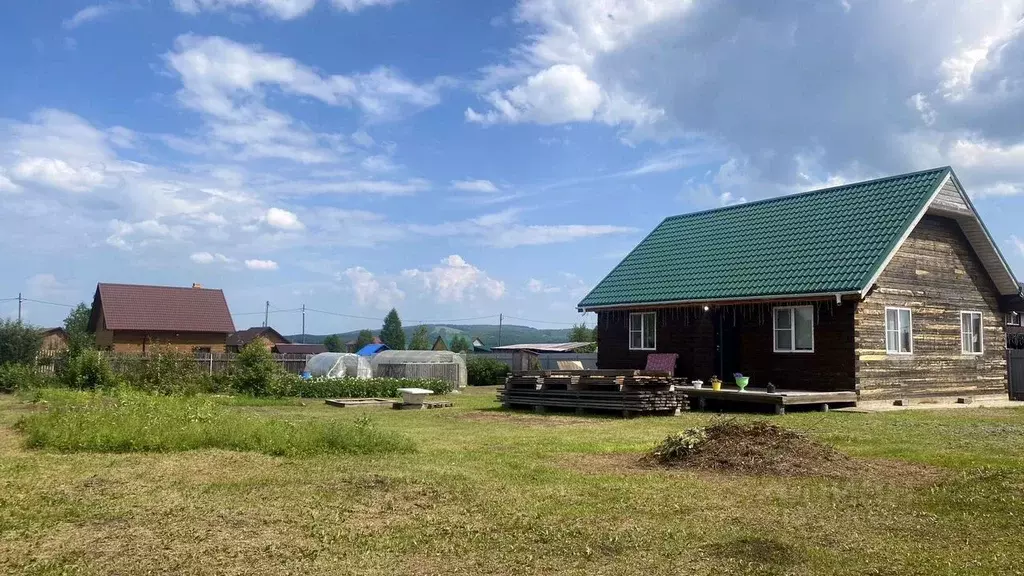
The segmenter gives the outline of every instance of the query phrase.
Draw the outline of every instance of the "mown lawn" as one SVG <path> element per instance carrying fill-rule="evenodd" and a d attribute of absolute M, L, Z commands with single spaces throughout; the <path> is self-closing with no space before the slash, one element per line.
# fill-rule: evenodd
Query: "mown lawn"
<path fill-rule="evenodd" d="M 273 406 L 220 403 L 230 410 L 293 421 L 331 419 L 349 423 L 369 413 L 377 427 L 398 432 L 414 440 L 417 452 L 409 454 L 278 457 L 249 452 L 206 450 L 172 453 L 64 453 L 26 449 L 23 435 L 11 427 L 22 416 L 38 408 L 12 396 L 0 396 L 0 574 L 749 574 L 1024 574 L 1024 409 L 983 409 L 879 413 L 798 413 L 771 420 L 806 431 L 853 456 L 886 460 L 860 477 L 846 479 L 746 477 L 707 473 L 653 471 L 636 465 L 634 458 L 670 432 L 707 421 L 706 415 L 624 420 L 556 415 L 508 414 L 496 408 L 493 389 L 476 389 L 454 398 L 456 408 L 421 412 L 330 408 L 316 401 Z"/>

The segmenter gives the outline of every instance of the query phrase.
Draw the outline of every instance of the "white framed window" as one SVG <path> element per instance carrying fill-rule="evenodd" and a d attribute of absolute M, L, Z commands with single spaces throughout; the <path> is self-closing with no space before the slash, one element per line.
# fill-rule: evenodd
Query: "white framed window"
<path fill-rule="evenodd" d="M 774 347 L 774 351 L 778 353 L 782 352 L 811 353 L 814 349 L 814 307 L 809 306 L 797 306 L 777 307 L 773 309 Z"/>
<path fill-rule="evenodd" d="M 912 311 L 907 308 L 886 307 L 885 312 L 885 333 L 887 354 L 913 354 L 913 348 Z"/>
<path fill-rule="evenodd" d="M 978 355 L 983 354 L 983 318 L 981 312 L 971 311 L 962 311 L 961 316 L 962 354 Z"/>
<path fill-rule="evenodd" d="M 656 350 L 656 312 L 644 312 L 642 313 L 630 313 L 629 318 L 629 348 L 632 350 Z"/>
<path fill-rule="evenodd" d="M 1011 326 L 1022 326 L 1022 317 L 1021 313 L 1017 312 L 1010 312 L 1006 314 L 1006 325 Z"/>

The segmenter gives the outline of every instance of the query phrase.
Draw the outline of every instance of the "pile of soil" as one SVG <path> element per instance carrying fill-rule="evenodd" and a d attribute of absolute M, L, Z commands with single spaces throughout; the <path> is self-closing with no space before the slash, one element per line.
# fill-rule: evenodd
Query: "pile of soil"
<path fill-rule="evenodd" d="M 847 476 L 853 464 L 850 458 L 827 445 L 814 440 L 801 433 L 763 421 L 747 421 L 725 420 L 703 427 L 706 438 L 684 453 L 669 459 L 649 456 L 644 459 L 652 465 L 688 468 L 745 474 L 789 476 Z"/>

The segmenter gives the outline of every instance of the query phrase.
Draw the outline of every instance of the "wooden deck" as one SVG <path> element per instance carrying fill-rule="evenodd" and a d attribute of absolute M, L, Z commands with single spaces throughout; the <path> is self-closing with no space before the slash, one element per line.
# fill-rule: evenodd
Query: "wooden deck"
<path fill-rule="evenodd" d="M 763 388 L 748 388 L 742 392 L 735 387 L 726 388 L 716 391 L 709 387 L 695 388 L 691 386 L 679 386 L 676 391 L 687 396 L 691 399 L 690 406 L 697 410 L 704 410 L 708 400 L 724 402 L 734 402 L 764 404 L 773 406 L 776 414 L 784 414 L 786 406 L 801 405 L 814 405 L 825 411 L 829 410 L 830 406 L 856 404 L 857 396 L 855 392 L 849 391 L 825 392 L 815 392 L 791 390 L 780 390 L 770 393 Z"/>

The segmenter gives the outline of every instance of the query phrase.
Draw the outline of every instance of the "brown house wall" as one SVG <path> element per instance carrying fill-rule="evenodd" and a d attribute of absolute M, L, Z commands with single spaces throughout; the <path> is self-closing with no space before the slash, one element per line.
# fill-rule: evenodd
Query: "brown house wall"
<path fill-rule="evenodd" d="M 207 333 L 185 333 L 117 331 L 111 333 L 110 343 L 104 346 L 116 352 L 140 353 L 154 346 L 170 347 L 185 352 L 190 352 L 196 348 L 210 348 L 211 352 L 222 353 L 226 351 L 225 344 L 227 334 Z"/>
<path fill-rule="evenodd" d="M 881 275 L 873 292 L 858 305 L 855 321 L 856 355 L 856 378 L 861 400 L 1005 393 L 1007 386 L 1006 346 L 1004 318 L 998 307 L 997 291 L 955 220 L 933 216 L 925 216 Z M 912 313 L 913 355 L 888 355 L 885 342 L 885 310 L 887 306 L 911 308 Z M 960 311 L 981 311 L 983 316 L 983 355 L 975 356 L 961 354 Z"/>
<path fill-rule="evenodd" d="M 781 388 L 812 390 L 854 390 L 854 372 L 853 303 L 847 302 L 840 306 L 825 302 L 817 302 L 813 353 L 774 353 L 772 306 L 768 304 L 722 308 L 720 321 L 729 325 L 722 332 L 735 331 L 739 348 L 736 366 L 739 372 L 751 377 L 751 386 L 759 387 L 771 382 Z M 657 353 L 679 353 L 676 370 L 678 376 L 708 380 L 713 375 L 718 375 L 728 382 L 732 380 L 732 375 L 722 375 L 716 356 L 717 340 L 715 324 L 719 317 L 715 310 L 704 312 L 701 306 L 695 308 L 658 310 Z M 628 344 L 628 311 L 600 313 L 598 325 L 598 367 L 604 369 L 642 369 L 650 351 L 630 350 Z"/>

